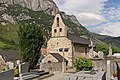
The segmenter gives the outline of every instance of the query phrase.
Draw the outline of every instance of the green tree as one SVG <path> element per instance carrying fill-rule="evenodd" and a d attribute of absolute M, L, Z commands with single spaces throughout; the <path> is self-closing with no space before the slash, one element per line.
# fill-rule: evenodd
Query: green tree
<path fill-rule="evenodd" d="M 83 70 L 87 71 L 91 69 L 92 69 L 92 64 L 91 60 L 81 57 L 77 59 L 76 58 L 74 65 L 74 66 L 76 69 L 76 71 L 80 71 Z"/>
<path fill-rule="evenodd" d="M 38 60 L 40 57 L 40 50 L 42 46 L 44 43 L 43 31 L 40 27 L 35 24 L 31 23 L 28 24 L 28 23 L 24 24 L 23 24 L 19 26 L 18 35 L 19 40 L 19 44 L 20 54 L 22 61 L 27 62 L 28 62 L 30 66 L 28 67 L 31 69 L 33 69 L 36 65 L 38 61 Z"/>

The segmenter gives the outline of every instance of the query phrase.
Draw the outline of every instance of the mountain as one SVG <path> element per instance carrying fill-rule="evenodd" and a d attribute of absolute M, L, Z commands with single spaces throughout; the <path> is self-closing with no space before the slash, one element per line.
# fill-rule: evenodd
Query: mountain
<path fill-rule="evenodd" d="M 51 31 L 51 28 L 55 14 L 59 13 L 61 14 L 63 18 L 65 23 L 68 25 L 69 29 L 69 33 L 74 34 L 78 36 L 84 37 L 89 39 L 93 39 L 92 40 L 97 43 L 95 44 L 103 45 L 107 45 L 106 41 L 104 40 L 109 37 L 107 36 L 106 35 L 104 39 L 103 36 L 99 35 L 99 34 L 92 33 L 89 31 L 83 26 L 82 26 L 74 15 L 68 15 L 64 12 L 59 10 L 59 9 L 56 4 L 55 4 L 53 0 L 0 0 L 0 33 L 0 49 L 17 49 L 18 40 L 17 39 L 17 32 L 19 23 L 24 23 L 28 22 L 31 23 L 35 23 L 42 27 L 44 29 L 45 33 L 46 39 L 49 39 Z M 100 39 L 100 36 L 101 36 L 102 39 Z M 117 46 L 116 44 L 115 46 Z"/>

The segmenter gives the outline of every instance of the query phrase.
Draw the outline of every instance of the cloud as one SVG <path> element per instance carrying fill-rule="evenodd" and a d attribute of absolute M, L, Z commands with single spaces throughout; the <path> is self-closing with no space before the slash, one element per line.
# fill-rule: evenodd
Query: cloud
<path fill-rule="evenodd" d="M 120 28 L 119 24 L 120 26 L 120 22 L 108 22 L 108 23 L 100 25 L 100 26 L 89 28 L 90 31 L 98 33 L 102 35 L 116 36 L 116 37 L 120 36 Z"/>
<path fill-rule="evenodd" d="M 107 20 L 103 17 L 97 14 L 93 13 L 76 13 L 76 15 L 80 23 L 81 21 L 82 25 L 86 26 L 90 26 L 102 23 L 102 22 L 106 22 Z"/>
<path fill-rule="evenodd" d="M 113 36 L 120 36 L 120 25 L 119 27 L 120 23 L 120 6 L 119 2 L 120 2 L 119 0 L 113 1 L 115 0 L 54 0 L 57 4 L 60 9 L 61 10 L 65 11 L 68 14 L 72 14 L 76 15 L 76 16 L 80 23 L 91 31 L 97 33 Z"/>
<path fill-rule="evenodd" d="M 55 1 L 59 7 L 61 11 L 62 10 L 64 11 L 68 14 L 72 14 L 76 15 L 76 16 L 81 24 L 87 27 L 99 24 L 103 22 L 103 21 L 107 21 L 105 19 L 101 14 L 101 10 L 105 9 L 104 8 L 104 4 L 105 6 L 104 2 L 108 0 L 55 0 Z"/>
<path fill-rule="evenodd" d="M 111 8 L 106 8 L 103 12 L 103 14 L 107 19 L 112 20 L 120 20 L 120 7 L 114 8 L 116 7 L 109 7 Z M 109 16 L 108 17 L 108 15 L 109 15 Z"/>

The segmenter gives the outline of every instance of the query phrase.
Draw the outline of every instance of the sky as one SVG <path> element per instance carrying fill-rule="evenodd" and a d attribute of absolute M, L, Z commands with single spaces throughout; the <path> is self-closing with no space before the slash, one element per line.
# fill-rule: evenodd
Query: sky
<path fill-rule="evenodd" d="M 60 11 L 62 11 L 66 12 L 66 13 L 71 15 L 75 15 L 81 24 L 85 27 L 92 32 L 98 33 L 103 35 L 107 35 L 116 37 L 120 36 L 120 0 L 54 0 L 58 7 L 59 7 Z"/>

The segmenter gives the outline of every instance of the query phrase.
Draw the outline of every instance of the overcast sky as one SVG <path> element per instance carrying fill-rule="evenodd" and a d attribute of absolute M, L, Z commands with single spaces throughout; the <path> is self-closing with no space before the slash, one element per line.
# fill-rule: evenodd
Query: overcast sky
<path fill-rule="evenodd" d="M 114 36 L 120 36 L 120 0 L 54 0 L 57 5 L 58 6 L 60 10 L 64 11 L 68 14 L 74 14 L 82 25 L 84 26 L 89 30 L 93 32 L 105 35 Z"/>

